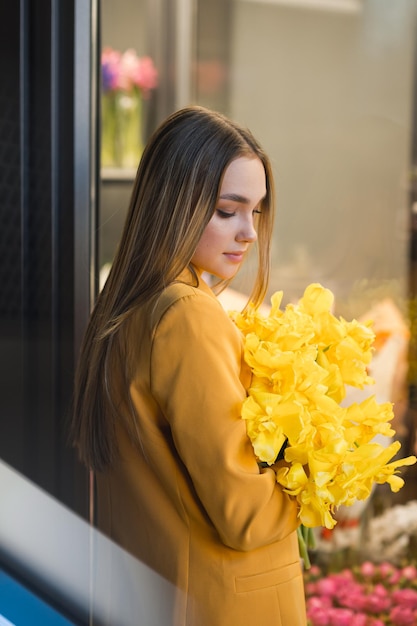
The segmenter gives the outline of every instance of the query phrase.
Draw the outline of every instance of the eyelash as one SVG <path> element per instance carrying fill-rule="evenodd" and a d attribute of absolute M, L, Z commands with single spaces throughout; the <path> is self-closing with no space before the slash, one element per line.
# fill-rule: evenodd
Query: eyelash
<path fill-rule="evenodd" d="M 224 219 L 230 218 L 236 215 L 236 212 L 231 213 L 217 209 L 217 212 L 220 217 Z M 263 212 L 262 211 L 258 209 L 254 209 L 253 212 L 255 214 L 260 214 Z"/>
<path fill-rule="evenodd" d="M 226 219 L 235 216 L 236 214 L 235 212 L 231 213 L 217 209 L 217 212 L 220 217 Z"/>

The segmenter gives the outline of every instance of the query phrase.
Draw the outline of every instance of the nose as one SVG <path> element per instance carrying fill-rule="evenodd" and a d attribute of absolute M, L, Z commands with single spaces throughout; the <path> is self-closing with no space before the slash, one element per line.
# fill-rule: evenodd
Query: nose
<path fill-rule="evenodd" d="M 255 228 L 254 219 L 252 213 L 244 222 L 236 237 L 236 240 L 241 242 L 254 243 L 257 239 L 257 232 Z"/>

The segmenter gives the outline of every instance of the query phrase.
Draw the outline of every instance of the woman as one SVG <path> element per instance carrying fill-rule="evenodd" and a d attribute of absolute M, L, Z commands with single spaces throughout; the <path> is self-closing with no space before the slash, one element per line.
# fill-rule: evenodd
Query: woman
<path fill-rule="evenodd" d="M 251 299 L 259 306 L 267 290 L 270 244 L 273 220 L 273 182 L 269 160 L 251 133 L 217 113 L 198 107 L 189 107 L 171 115 L 152 136 L 140 162 L 125 227 L 112 269 L 91 317 L 80 358 L 75 391 L 74 438 L 82 459 L 96 474 L 99 527 L 122 546 L 175 584 L 185 595 L 172 624 L 189 626 L 242 626 L 263 623 L 279 626 L 297 626 L 306 624 L 303 587 L 296 534 L 298 506 L 276 483 L 274 468 L 260 469 L 239 413 L 250 381 L 250 373 L 243 360 L 242 338 L 204 279 L 209 274 L 221 279 L 218 288 L 224 287 L 235 275 L 252 245 L 258 240 L 259 269 Z"/>

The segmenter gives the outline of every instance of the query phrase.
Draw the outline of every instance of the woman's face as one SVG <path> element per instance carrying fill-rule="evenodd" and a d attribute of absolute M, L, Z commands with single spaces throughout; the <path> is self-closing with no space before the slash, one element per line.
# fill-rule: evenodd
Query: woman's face
<path fill-rule="evenodd" d="M 257 217 L 260 212 L 260 204 L 266 193 L 266 180 L 264 167 L 259 158 L 239 157 L 231 162 L 225 171 L 215 212 L 205 229 L 192 258 L 192 262 L 197 271 L 210 273 L 224 280 L 232 278 L 236 273 L 252 243 L 257 240 L 256 225 Z"/>

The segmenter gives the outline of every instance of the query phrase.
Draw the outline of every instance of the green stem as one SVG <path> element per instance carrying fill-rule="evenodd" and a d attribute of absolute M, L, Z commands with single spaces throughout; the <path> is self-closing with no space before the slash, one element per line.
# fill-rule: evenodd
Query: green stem
<path fill-rule="evenodd" d="M 311 569 L 311 564 L 308 551 L 309 547 L 311 549 L 315 548 L 315 540 L 314 536 L 313 529 L 305 527 L 304 525 L 300 525 L 297 529 L 298 542 L 300 554 L 300 556 L 303 560 L 305 569 Z"/>

